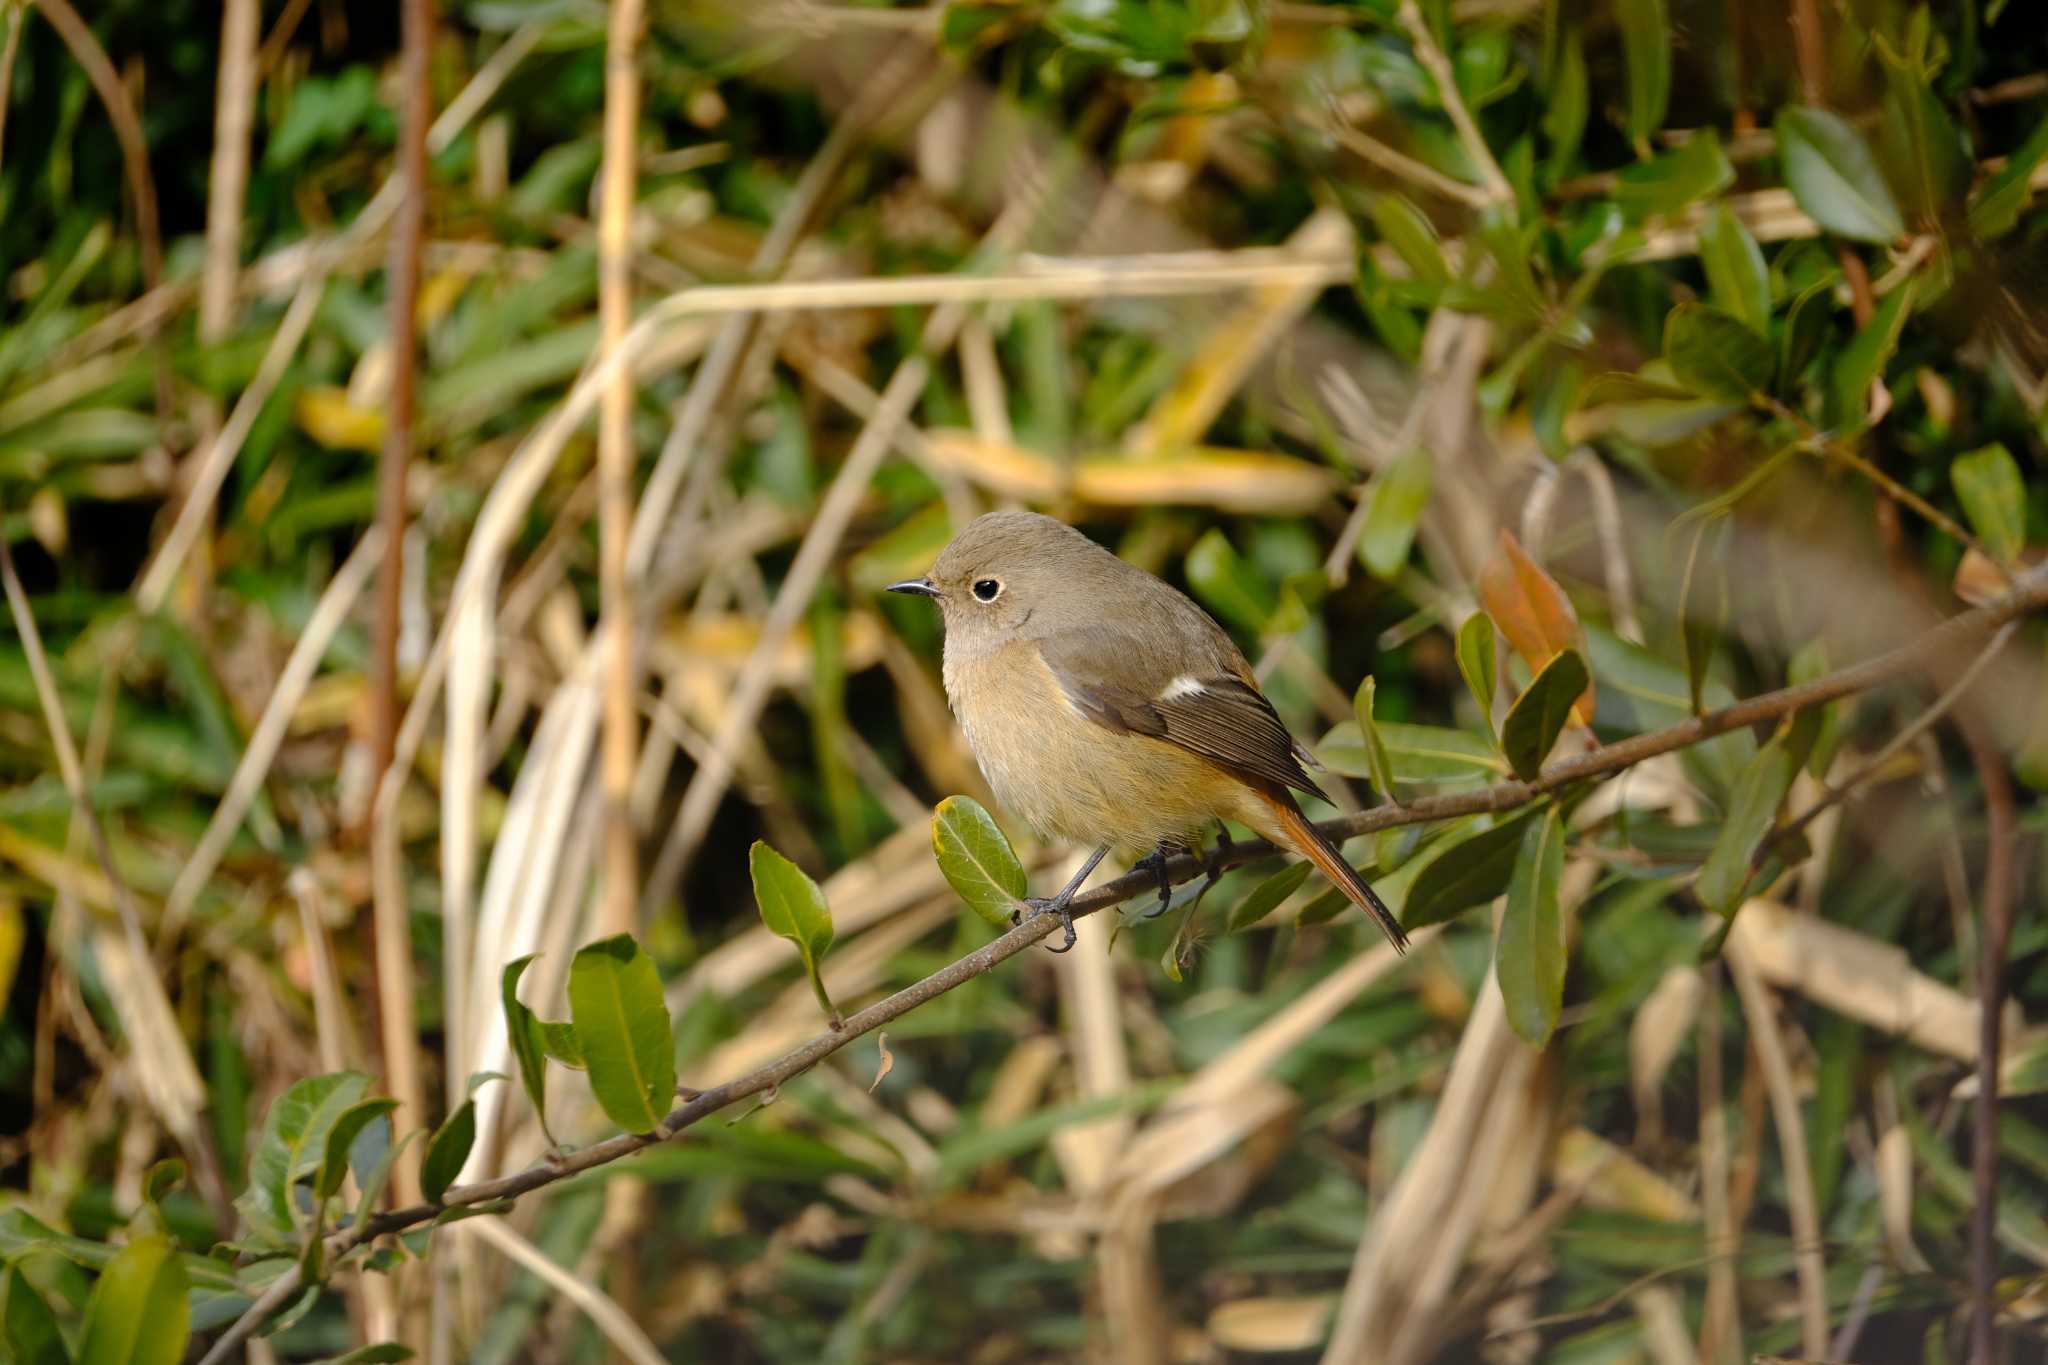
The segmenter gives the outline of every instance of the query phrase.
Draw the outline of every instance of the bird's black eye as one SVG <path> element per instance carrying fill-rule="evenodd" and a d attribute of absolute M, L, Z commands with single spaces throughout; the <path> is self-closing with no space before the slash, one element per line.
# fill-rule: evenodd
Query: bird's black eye
<path fill-rule="evenodd" d="M 985 578 L 974 582 L 972 586 L 973 595 L 983 603 L 993 602 L 1002 592 L 1002 585 L 997 579 Z"/>

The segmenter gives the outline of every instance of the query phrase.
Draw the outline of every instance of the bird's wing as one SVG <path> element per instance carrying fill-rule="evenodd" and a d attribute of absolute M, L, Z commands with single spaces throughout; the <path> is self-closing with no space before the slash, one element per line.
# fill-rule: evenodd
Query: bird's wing
<path fill-rule="evenodd" d="M 1068 699 L 1091 721 L 1115 732 L 1139 734 L 1172 743 L 1244 777 L 1321 794 L 1302 766 L 1302 751 L 1271 704 L 1254 686 L 1233 646 L 1223 657 L 1206 657 L 1211 651 L 1196 651 L 1199 662 L 1182 672 L 1136 638 L 1110 626 L 1063 630 L 1036 643 Z"/>

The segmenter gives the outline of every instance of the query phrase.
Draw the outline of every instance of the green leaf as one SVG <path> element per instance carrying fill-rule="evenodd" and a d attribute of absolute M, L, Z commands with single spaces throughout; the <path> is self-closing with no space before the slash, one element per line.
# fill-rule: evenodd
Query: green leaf
<path fill-rule="evenodd" d="M 1703 397 L 1744 404 L 1770 389 L 1775 367 L 1776 355 L 1767 340 L 1735 315 L 1704 305 L 1685 301 L 1674 307 L 1665 319 L 1664 354 L 1676 378 L 1690 390 Z"/>
<path fill-rule="evenodd" d="M 1384 581 L 1394 579 L 1407 564 L 1419 517 L 1427 505 L 1432 491 L 1434 468 L 1429 451 L 1418 446 L 1403 453 L 1375 479 L 1358 548 L 1359 559 L 1373 576 Z"/>
<path fill-rule="evenodd" d="M 1416 281 L 1424 285 L 1445 286 L 1452 281 L 1453 275 L 1443 253 L 1438 235 L 1428 219 L 1405 198 L 1389 190 L 1373 196 L 1369 211 L 1378 232 L 1407 267 Z"/>
<path fill-rule="evenodd" d="M 758 908 L 764 924 L 772 932 L 796 945 L 817 998 L 827 1017 L 836 1022 L 838 1016 L 822 982 L 822 960 L 834 940 L 834 930 L 824 895 L 816 882 L 789 860 L 764 842 L 756 841 L 750 849 L 750 867 Z"/>
<path fill-rule="evenodd" d="M 1613 197 L 1631 223 L 1652 214 L 1671 215 L 1697 201 L 1718 194 L 1734 183 L 1736 173 L 1713 129 L 1699 131 L 1682 144 L 1651 159 L 1628 166 L 1618 173 Z"/>
<path fill-rule="evenodd" d="M 402 1135 L 395 1141 L 385 1143 L 374 1164 L 366 1172 L 359 1163 L 355 1166 L 359 1190 L 354 1222 L 359 1226 L 377 1210 L 398 1160 L 408 1145 L 420 1136 L 424 1130 L 413 1130 Z M 375 1125 L 365 1132 L 376 1132 Z"/>
<path fill-rule="evenodd" d="M 1395 793 L 1392 760 L 1373 717 L 1376 692 L 1375 679 L 1369 674 L 1362 682 L 1354 697 L 1354 709 L 1365 754 L 1367 770 L 1374 787 L 1384 801 L 1394 802 L 1398 799 Z"/>
<path fill-rule="evenodd" d="M 1701 259 L 1712 296 L 1719 306 L 1761 335 L 1767 335 L 1771 316 L 1771 300 L 1767 268 L 1758 244 L 1724 201 L 1709 213 L 1701 230 L 1700 243 Z"/>
<path fill-rule="evenodd" d="M 1986 549 L 1997 561 L 2011 566 L 2025 547 L 2027 506 L 2024 483 L 2017 463 L 2003 444 L 1993 443 L 1956 459 L 1950 467 L 1951 480 L 1973 530 L 1984 543 Z"/>
<path fill-rule="evenodd" d="M 1376 726 L 1390 759 L 1395 782 L 1423 785 L 1480 785 L 1509 775 L 1508 765 L 1489 739 L 1451 728 L 1380 721 Z M 1332 728 L 1317 747 L 1318 758 L 1332 770 L 1348 777 L 1370 777 L 1371 769 L 1363 737 L 1355 722 L 1344 722 Z"/>
<path fill-rule="evenodd" d="M 298 1226 L 299 1210 L 292 1188 L 300 1181 L 314 1176 L 325 1154 L 326 1137 L 340 1116 L 362 1099 L 370 1078 L 357 1072 L 336 1072 L 308 1078 L 293 1084 L 272 1103 L 249 1163 L 249 1187 L 238 1203 L 255 1223 L 279 1235 L 291 1235 Z"/>
<path fill-rule="evenodd" d="M 1457 631 L 1455 652 L 1459 669 L 1478 707 L 1482 720 L 1491 736 L 1494 732 L 1492 709 L 1498 682 L 1495 630 L 1492 620 L 1482 611 L 1473 611 Z"/>
<path fill-rule="evenodd" d="M 1517 861 L 1529 812 L 1448 845 L 1419 869 L 1409 886 L 1400 917 L 1409 931 L 1446 920 L 1467 909 L 1490 901 L 1508 886 Z"/>
<path fill-rule="evenodd" d="M 1565 650 L 1551 660 L 1512 705 L 1501 726 L 1501 746 L 1516 776 L 1533 782 L 1590 678 L 1583 660 L 1576 650 Z"/>
<path fill-rule="evenodd" d="M 1730 798 L 1726 820 L 1694 888 L 1705 907 L 1724 916 L 1732 914 L 1741 902 L 1750 879 L 1751 862 L 1761 842 L 1773 828 L 1780 805 L 1797 771 L 1797 757 L 1780 737 L 1765 745 L 1739 776 Z"/>
<path fill-rule="evenodd" d="M 1621 29 L 1627 79 L 1626 135 L 1634 142 L 1643 143 L 1663 124 L 1668 106 L 1672 66 L 1672 38 L 1665 0 L 1616 0 L 1615 15 Z"/>
<path fill-rule="evenodd" d="M 169 1240 L 159 1234 L 133 1239 L 102 1271 L 87 1306 L 76 1358 L 78 1365 L 176 1365 L 183 1357 L 189 1333 L 188 1281 L 183 1262 Z"/>
<path fill-rule="evenodd" d="M 550 1143 L 555 1141 L 548 1127 L 545 1108 L 545 1062 L 546 1050 L 542 1021 L 517 998 L 517 985 L 525 969 L 539 955 L 529 954 L 507 963 L 501 975 L 501 999 L 510 1047 L 517 1063 L 523 1087 L 536 1112 L 537 1118 Z"/>
<path fill-rule="evenodd" d="M 540 1020 L 540 1037 L 544 1052 L 552 1060 L 576 1070 L 587 1070 L 587 1065 L 582 1046 L 571 1023 L 562 1021 Z"/>
<path fill-rule="evenodd" d="M 670 1018 L 654 963 L 630 936 L 623 934 L 584 946 L 571 961 L 568 994 L 575 1034 L 586 1061 L 591 1086 L 600 1106 L 612 1121 L 634 1134 L 658 1129 L 676 1092 L 676 1067 Z"/>
<path fill-rule="evenodd" d="M 1969 152 L 1952 119 L 1925 82 L 1912 74 L 1895 74 L 1886 92 L 1880 141 L 1883 164 L 1890 169 L 1911 216 L 1918 222 L 1932 223 L 1944 216 L 1968 187 L 1970 172 Z"/>
<path fill-rule="evenodd" d="M 153 1164 L 145 1174 L 143 1198 L 152 1203 L 160 1203 L 184 1183 L 187 1177 L 187 1170 L 184 1160 L 177 1158 L 166 1158 Z"/>
<path fill-rule="evenodd" d="M 1582 35 L 1574 25 L 1560 44 L 1556 71 L 1548 92 L 1548 101 L 1542 120 L 1542 131 L 1550 142 L 1549 166 L 1554 177 L 1562 177 L 1579 151 L 1590 107 L 1589 86 Z"/>
<path fill-rule="evenodd" d="M 2001 236 L 2012 229 L 2031 200 L 2031 181 L 2034 171 L 2048 156 L 2048 116 L 2044 118 L 2005 165 L 1989 179 L 1971 201 L 1968 210 L 1968 226 L 1974 234 L 1987 240 Z"/>
<path fill-rule="evenodd" d="M 72 1365 L 55 1313 L 18 1265 L 8 1266 L 0 1286 L 0 1346 L 5 1348 L 0 1354 L 18 1365 Z"/>
<path fill-rule="evenodd" d="M 1902 217 L 1871 149 L 1853 126 L 1826 110 L 1790 106 L 1780 112 L 1774 124 L 1787 183 L 1800 207 L 1827 230 L 1842 236 L 1875 243 L 1889 243 L 1905 233 Z"/>
<path fill-rule="evenodd" d="M 1837 356 L 1831 378 L 1831 424 L 1849 430 L 1860 430 L 1868 425 L 1867 397 L 1873 384 L 1880 380 L 1910 314 L 1917 282 L 1910 278 L 1883 298 L 1872 318 Z"/>
<path fill-rule="evenodd" d="M 1788 386 L 1800 378 L 1819 352 L 1834 311 L 1833 290 L 1836 278 L 1832 273 L 1808 286 L 1796 297 L 1788 311 L 1781 334 L 1778 374 L 1781 382 Z"/>
<path fill-rule="evenodd" d="M 1002 930 L 1010 928 L 1011 916 L 1028 892 L 1028 876 L 1003 833 L 989 813 L 969 796 L 952 796 L 938 803 L 932 821 L 932 838 L 935 857 L 943 876 L 967 906 L 992 926 Z"/>
<path fill-rule="evenodd" d="M 315 1198 L 322 1202 L 338 1193 L 349 1168 L 349 1153 L 356 1140 L 371 1123 L 395 1111 L 398 1101 L 388 1097 L 377 1097 L 354 1105 L 340 1114 L 328 1132 L 314 1183 Z"/>
<path fill-rule="evenodd" d="M 1714 644 L 1726 620 L 1728 601 L 1725 561 L 1729 524 L 1724 521 L 1718 526 L 1702 520 L 1695 532 L 1680 588 L 1680 609 L 1684 652 L 1691 709 L 1695 716 L 1703 711 L 1705 686 Z M 1703 557 L 1701 552 L 1710 533 L 1716 537 L 1716 545 Z"/>
<path fill-rule="evenodd" d="M 1297 891 L 1314 868 L 1308 861 L 1295 861 L 1263 880 L 1232 910 L 1227 920 L 1225 932 L 1234 934 L 1254 926 Z"/>
<path fill-rule="evenodd" d="M 393 1342 L 383 1342 L 360 1347 L 343 1355 L 326 1358 L 315 1365 L 392 1365 L 414 1359 L 416 1354 L 412 1348 Z"/>
<path fill-rule="evenodd" d="M 439 1203 L 460 1172 L 472 1149 L 476 1135 L 475 1099 L 466 1099 L 433 1134 L 422 1162 L 420 1180 L 423 1197 L 430 1203 Z"/>
<path fill-rule="evenodd" d="M 1547 807 L 1540 817 L 1527 822 L 1516 856 L 1496 948 L 1496 972 L 1508 1019 L 1515 1031 L 1532 1046 L 1541 1047 L 1548 1041 L 1559 1016 L 1567 964 L 1565 933 L 1559 893 L 1563 867 L 1563 820 L 1555 805 Z"/>
<path fill-rule="evenodd" d="M 1244 562 L 1222 531 L 1212 526 L 1187 553 L 1184 566 L 1187 578 L 1196 595 L 1228 623 L 1253 632 L 1263 631 L 1276 603 L 1271 587 Z"/>

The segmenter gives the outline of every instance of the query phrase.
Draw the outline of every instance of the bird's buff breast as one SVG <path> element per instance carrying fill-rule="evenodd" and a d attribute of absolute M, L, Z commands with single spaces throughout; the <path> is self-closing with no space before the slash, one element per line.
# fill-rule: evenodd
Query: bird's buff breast
<path fill-rule="evenodd" d="M 943 673 L 949 700 L 980 766 L 1000 804 L 1044 835 L 1086 844 L 1107 843 L 1146 851 L 1163 840 L 1184 838 L 1218 815 L 1238 816 L 1239 786 L 1206 762 L 1174 746 L 1142 736 L 1116 733 L 1090 720 L 1068 700 L 1033 643 L 1014 642 L 986 653 L 964 658 L 949 648 Z"/>

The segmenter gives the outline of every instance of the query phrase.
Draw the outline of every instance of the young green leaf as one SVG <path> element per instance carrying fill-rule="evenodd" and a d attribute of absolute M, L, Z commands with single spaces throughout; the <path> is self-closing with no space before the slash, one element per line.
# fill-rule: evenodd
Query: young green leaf
<path fill-rule="evenodd" d="M 1858 431 L 1869 424 L 1868 397 L 1873 385 L 1881 380 L 1912 308 L 1917 282 L 1910 278 L 1883 298 L 1870 322 L 1864 326 L 1835 359 L 1830 386 L 1830 424 Z"/>
<path fill-rule="evenodd" d="M 1590 677 L 1583 660 L 1576 650 L 1566 650 L 1550 661 L 1512 705 L 1503 722 L 1500 736 L 1502 748 L 1515 774 L 1527 782 L 1535 779 Z"/>
<path fill-rule="evenodd" d="M 182 1260 L 170 1241 L 159 1234 L 132 1239 L 103 1269 L 89 1299 L 76 1355 L 77 1365 L 176 1365 L 183 1357 L 189 1333 L 188 1279 Z"/>
<path fill-rule="evenodd" d="M 1410 931 L 1446 920 L 1472 907 L 1490 901 L 1507 887 L 1516 863 L 1525 827 L 1532 815 L 1526 812 L 1505 822 L 1444 846 L 1414 875 L 1401 910 L 1402 923 Z"/>
<path fill-rule="evenodd" d="M 1665 0 L 1618 0 L 1614 12 L 1621 30 L 1626 73 L 1627 97 L 1625 132 L 1632 142 L 1644 143 L 1663 123 L 1668 105 L 1671 80 L 1673 42 Z"/>
<path fill-rule="evenodd" d="M 539 1020 L 540 1038 L 545 1055 L 558 1063 L 576 1070 L 587 1070 L 587 1065 L 582 1046 L 572 1025 L 565 1021 Z"/>
<path fill-rule="evenodd" d="M 1358 548 L 1359 559 L 1373 576 L 1382 580 L 1392 580 L 1406 566 L 1420 516 L 1427 505 L 1432 490 L 1434 467 L 1429 451 L 1418 446 L 1405 452 L 1375 479 Z"/>
<path fill-rule="evenodd" d="M 996 929 L 1006 930 L 1028 890 L 1028 875 L 993 818 L 979 803 L 966 796 L 952 796 L 940 802 L 933 813 L 932 834 L 934 853 L 943 877 L 969 908 Z"/>
<path fill-rule="evenodd" d="M 1734 403 L 1748 403 L 1757 395 L 1770 391 L 1777 358 L 1768 341 L 1735 315 L 1704 305 L 1687 302 L 1678 304 L 1666 317 L 1664 332 L 1665 357 L 1677 379 L 1695 394 Z"/>
<path fill-rule="evenodd" d="M 277 1235 L 288 1236 L 298 1227 L 299 1209 L 291 1190 L 299 1181 L 315 1175 L 324 1156 L 326 1139 L 338 1117 L 362 1099 L 370 1078 L 358 1072 L 338 1072 L 311 1077 L 293 1084 L 272 1103 L 249 1163 L 249 1187 L 237 1202 L 256 1224 Z"/>
<path fill-rule="evenodd" d="M 1452 728 L 1380 721 L 1376 725 L 1391 763 L 1394 782 L 1439 786 L 1478 786 L 1507 777 L 1510 770 L 1491 739 Z M 1371 778 L 1371 767 L 1363 736 L 1354 720 L 1334 725 L 1317 747 L 1318 758 L 1331 770 L 1345 776 Z"/>
<path fill-rule="evenodd" d="M 1857 129 L 1838 116 L 1822 109 L 1789 106 L 1780 112 L 1774 124 L 1787 183 L 1800 207 L 1827 230 L 1850 238 L 1877 243 L 1891 242 L 1905 233 L 1901 215 L 1873 153 Z"/>
<path fill-rule="evenodd" d="M 1627 166 L 1617 176 L 1613 197 L 1629 222 L 1639 222 L 1648 215 L 1671 215 L 1698 201 L 1720 193 L 1735 181 L 1735 172 L 1715 132 L 1709 128 L 1659 156 Z"/>
<path fill-rule="evenodd" d="M 186 1181 L 187 1169 L 183 1160 L 178 1158 L 166 1158 L 153 1164 L 145 1174 L 143 1194 L 144 1199 L 152 1203 L 160 1203 Z"/>
<path fill-rule="evenodd" d="M 1798 759 L 1780 736 L 1765 745 L 1740 775 L 1731 794 L 1727 817 L 1695 885 L 1695 893 L 1708 909 L 1725 916 L 1735 912 L 1750 880 L 1751 862 L 1758 848 L 1775 824 L 1778 809 L 1797 771 Z"/>
<path fill-rule="evenodd" d="M 476 1136 L 475 1100 L 467 1099 L 454 1111 L 432 1135 L 421 1167 L 420 1180 L 423 1197 L 430 1203 L 439 1203 L 468 1158 Z"/>
<path fill-rule="evenodd" d="M 1987 240 L 2001 236 L 2011 230 L 2030 201 L 2032 174 L 2048 155 L 2048 117 L 2044 117 L 2004 166 L 1988 180 L 1969 203 L 1968 226 L 1973 234 Z"/>
<path fill-rule="evenodd" d="M 1391 191 L 1383 191 L 1373 196 L 1369 212 L 1380 235 L 1408 268 L 1415 280 L 1426 285 L 1447 286 L 1453 277 L 1443 253 L 1437 233 L 1427 218 L 1405 198 Z"/>
<path fill-rule="evenodd" d="M 321 1159 L 314 1181 L 315 1198 L 323 1202 L 338 1193 L 349 1168 L 351 1148 L 366 1127 L 396 1109 L 397 1100 L 387 1097 L 377 1097 L 354 1105 L 339 1115 L 327 1134 Z"/>
<path fill-rule="evenodd" d="M 1704 710 L 1704 690 L 1714 644 L 1726 620 L 1728 601 L 1724 558 L 1729 526 L 1724 522 L 1718 526 L 1703 520 L 1696 528 L 1680 588 L 1682 636 L 1692 713 L 1698 715 Z M 1710 535 L 1715 539 L 1715 547 L 1702 552 Z"/>
<path fill-rule="evenodd" d="M 1365 753 L 1367 769 L 1374 787 L 1384 801 L 1394 802 L 1398 799 L 1395 792 L 1392 761 L 1374 718 L 1376 684 L 1373 676 L 1366 676 L 1354 697 L 1354 709 Z"/>
<path fill-rule="evenodd" d="M 1559 1016 L 1567 962 L 1565 932 L 1559 894 L 1563 865 L 1564 830 L 1561 815 L 1553 804 L 1525 825 L 1509 885 L 1496 953 L 1496 972 L 1510 1026 L 1530 1045 L 1541 1048 L 1548 1040 Z"/>
<path fill-rule="evenodd" d="M 1929 224 L 1949 211 L 1968 188 L 1970 173 L 1968 150 L 1953 120 L 1923 78 L 1911 72 L 1895 72 L 1886 91 L 1879 140 L 1881 159 L 1905 202 L 1905 211 L 1917 222 Z"/>
<path fill-rule="evenodd" d="M 1231 912 L 1227 920 L 1225 932 L 1234 934 L 1254 926 L 1297 891 L 1314 867 L 1306 861 L 1296 861 L 1268 877 L 1250 892 Z"/>
<path fill-rule="evenodd" d="M 1577 26 L 1573 26 L 1559 45 L 1555 76 L 1551 82 L 1541 129 L 1551 144 L 1548 161 L 1553 176 L 1562 178 L 1579 152 L 1590 107 L 1589 83 L 1582 36 Z"/>
<path fill-rule="evenodd" d="M 1768 273 L 1759 245 L 1725 202 L 1718 203 L 1708 215 L 1699 235 L 1701 260 L 1712 297 L 1717 305 L 1736 317 L 1760 335 L 1768 334 L 1771 311 Z"/>
<path fill-rule="evenodd" d="M 568 994 L 575 1034 L 585 1059 L 593 1093 L 607 1117 L 632 1133 L 648 1133 L 658 1128 L 675 1095 L 676 1069 L 671 1023 L 655 964 L 629 935 L 620 935 L 584 946 L 571 961 Z"/>
<path fill-rule="evenodd" d="M 501 1001 L 510 1046 L 518 1066 L 523 1087 L 534 1108 L 543 1132 L 551 1143 L 555 1140 L 548 1128 L 545 1109 L 545 1045 L 541 1020 L 517 998 L 517 985 L 524 971 L 538 954 L 529 954 L 507 963 L 501 974 Z"/>
<path fill-rule="evenodd" d="M 793 863 L 764 842 L 756 841 L 750 849 L 750 870 L 761 919 L 769 930 L 796 945 L 817 999 L 828 1018 L 836 1022 L 838 1015 L 826 992 L 822 979 L 822 960 L 834 940 L 834 930 L 824 895 L 816 882 Z"/>
<path fill-rule="evenodd" d="M 2017 463 L 2003 444 L 1993 443 L 1955 459 L 1950 468 L 1951 480 L 1973 530 L 1984 543 L 1984 548 L 2002 564 L 2013 565 L 2026 544 L 2026 491 Z"/>
<path fill-rule="evenodd" d="M 1494 733 L 1492 711 L 1498 680 L 1495 627 L 1484 611 L 1475 611 L 1466 619 L 1457 632 L 1455 653 L 1460 671 L 1476 703 L 1489 735 Z"/>
<path fill-rule="evenodd" d="M 1788 311 L 1780 336 L 1778 374 L 1780 383 L 1788 386 L 1800 378 L 1818 355 L 1835 307 L 1833 293 L 1836 276 L 1830 275 L 1808 286 L 1795 298 Z"/>
<path fill-rule="evenodd" d="M 56 1316 L 38 1290 L 27 1278 L 18 1264 L 8 1267 L 0 1284 L 0 1349 L 0 1356 L 21 1365 L 71 1365 L 71 1357 L 66 1347 Z"/>

